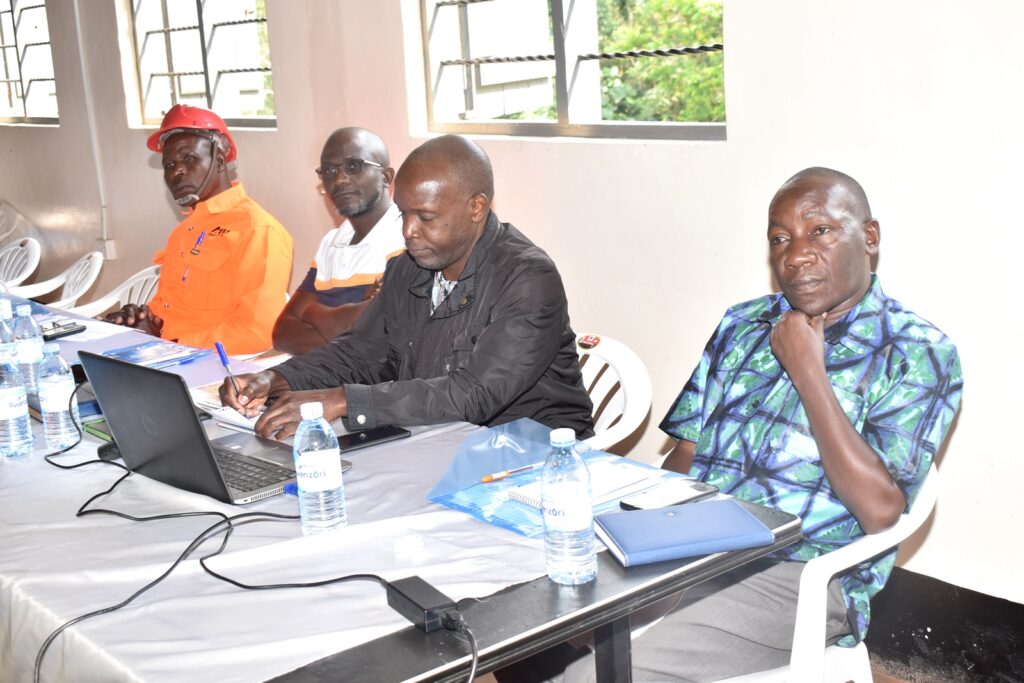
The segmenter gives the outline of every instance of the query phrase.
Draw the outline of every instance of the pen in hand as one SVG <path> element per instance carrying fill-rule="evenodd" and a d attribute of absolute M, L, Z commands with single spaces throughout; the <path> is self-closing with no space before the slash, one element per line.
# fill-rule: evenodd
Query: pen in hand
<path fill-rule="evenodd" d="M 222 344 L 219 341 L 214 343 L 223 366 L 228 377 L 229 378 L 237 396 L 240 392 L 235 378 L 230 367 L 228 357 Z"/>

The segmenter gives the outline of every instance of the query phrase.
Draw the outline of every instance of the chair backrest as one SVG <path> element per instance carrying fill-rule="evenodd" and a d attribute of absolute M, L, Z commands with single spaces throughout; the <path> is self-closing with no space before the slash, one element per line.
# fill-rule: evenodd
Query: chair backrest
<path fill-rule="evenodd" d="M 595 436 L 587 440 L 588 445 L 599 450 L 605 450 L 628 437 L 641 425 L 650 410 L 652 395 L 651 382 L 645 366 L 638 356 L 624 344 L 608 337 L 593 335 L 579 335 L 576 340 L 584 386 L 594 405 L 593 414 Z"/>
<path fill-rule="evenodd" d="M 83 294 L 95 283 L 103 264 L 104 258 L 102 252 L 95 251 L 85 255 L 74 263 L 60 275 L 64 281 L 60 300 L 49 305 L 53 307 L 64 309 L 72 308 L 77 302 L 78 298 Z"/>
<path fill-rule="evenodd" d="M 69 309 L 76 314 L 89 317 L 101 314 L 116 305 L 121 306 L 130 303 L 140 305 L 148 303 L 154 297 L 159 280 L 161 269 L 160 265 L 154 265 L 136 273 L 113 289 L 107 294 L 91 302 Z"/>
<path fill-rule="evenodd" d="M 32 238 L 25 237 L 0 250 L 0 280 L 5 286 L 10 287 L 19 285 L 31 275 L 38 266 L 41 256 L 41 250 L 39 242 Z"/>

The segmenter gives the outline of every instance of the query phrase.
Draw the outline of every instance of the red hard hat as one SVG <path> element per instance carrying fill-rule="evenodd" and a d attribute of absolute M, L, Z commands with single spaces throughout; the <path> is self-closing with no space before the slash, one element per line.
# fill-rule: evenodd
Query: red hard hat
<path fill-rule="evenodd" d="M 236 146 L 224 121 L 216 114 L 208 110 L 184 104 L 178 104 L 171 108 L 164 117 L 160 128 L 147 139 L 147 147 L 154 152 L 162 152 L 164 140 L 175 132 L 204 131 L 214 131 L 223 135 L 229 146 L 225 159 L 229 163 L 237 158 Z"/>

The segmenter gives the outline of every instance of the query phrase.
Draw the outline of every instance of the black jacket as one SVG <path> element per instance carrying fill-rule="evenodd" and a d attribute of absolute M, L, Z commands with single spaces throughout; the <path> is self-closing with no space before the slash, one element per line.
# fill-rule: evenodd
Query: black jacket
<path fill-rule="evenodd" d="M 419 267 L 407 253 L 389 261 L 380 294 L 368 305 L 352 329 L 325 346 L 295 358 L 275 368 L 294 390 L 329 388 L 344 385 L 348 402 L 348 422 L 354 429 L 386 424 L 417 425 L 461 420 L 481 425 L 501 424 L 526 416 L 551 427 L 572 427 L 581 438 L 592 434 L 591 402 L 583 387 L 562 281 L 552 260 L 510 224 L 500 223 L 492 212 L 459 280 L 449 296 L 431 316 L 429 308 L 433 272 Z"/>

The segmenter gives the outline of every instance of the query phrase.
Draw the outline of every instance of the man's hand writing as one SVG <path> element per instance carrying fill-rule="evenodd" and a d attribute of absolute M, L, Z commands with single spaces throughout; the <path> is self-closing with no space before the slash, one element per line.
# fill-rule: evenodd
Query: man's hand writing
<path fill-rule="evenodd" d="M 251 373 L 236 375 L 235 379 L 238 387 L 238 394 L 230 378 L 226 378 L 219 389 L 219 393 L 222 404 L 228 406 L 249 417 L 256 417 L 267 400 L 275 391 L 280 392 L 287 391 L 289 387 L 285 381 L 276 373 L 271 370 L 267 370 L 259 373 Z"/>
<path fill-rule="evenodd" d="M 335 389 L 314 390 L 294 392 L 288 391 L 276 397 L 273 404 L 256 423 L 255 430 L 261 436 L 281 440 L 294 434 L 301 419 L 300 407 L 303 403 L 320 402 L 323 407 L 323 416 L 329 422 L 347 415 L 347 401 L 344 389 L 340 387 Z M 243 395 L 246 389 L 241 389 Z"/>

